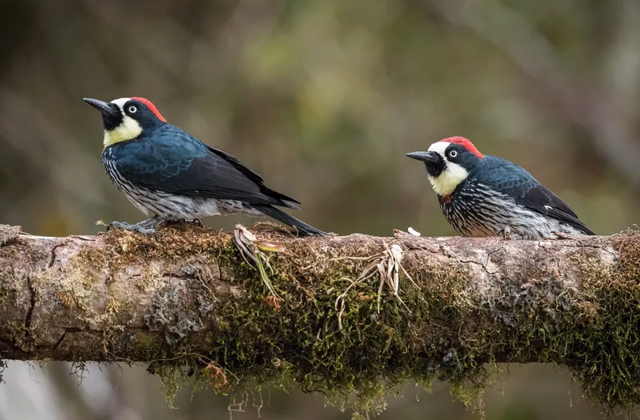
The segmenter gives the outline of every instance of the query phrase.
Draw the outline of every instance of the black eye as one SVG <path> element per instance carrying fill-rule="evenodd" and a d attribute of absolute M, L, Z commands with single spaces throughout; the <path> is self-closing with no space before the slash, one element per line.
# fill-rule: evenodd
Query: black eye
<path fill-rule="evenodd" d="M 128 112 L 132 114 L 137 112 L 137 110 L 138 110 L 136 106 L 132 105 L 130 105 L 127 110 L 128 110 Z"/>
<path fill-rule="evenodd" d="M 458 154 L 458 152 L 454 150 L 451 150 L 449 153 L 449 157 L 452 158 L 456 158 Z"/>

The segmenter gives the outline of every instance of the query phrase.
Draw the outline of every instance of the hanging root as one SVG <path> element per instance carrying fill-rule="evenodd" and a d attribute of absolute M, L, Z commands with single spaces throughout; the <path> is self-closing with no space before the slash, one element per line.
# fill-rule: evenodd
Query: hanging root
<path fill-rule="evenodd" d="M 385 251 L 367 258 L 344 257 L 339 259 L 358 260 L 364 260 L 370 262 L 355 281 L 345 277 L 341 279 L 351 282 L 343 293 L 338 296 L 335 302 L 335 309 L 338 313 L 338 320 L 339 328 L 342 329 L 342 316 L 345 310 L 345 300 L 348 293 L 352 288 L 374 277 L 378 274 L 380 279 L 379 284 L 377 302 L 377 310 L 380 314 L 381 306 L 381 297 L 385 283 L 390 291 L 407 310 L 410 311 L 399 296 L 399 289 L 400 271 L 404 274 L 416 288 L 420 289 L 403 267 L 401 263 L 404 256 L 401 247 L 396 244 L 389 245 L 383 240 Z"/>
<path fill-rule="evenodd" d="M 263 282 L 273 296 L 279 302 L 283 300 L 275 291 L 267 273 L 267 268 L 272 275 L 274 273 L 273 269 L 269 262 L 269 259 L 265 252 L 281 252 L 285 250 L 281 245 L 267 241 L 258 241 L 255 235 L 242 225 L 238 224 L 234 230 L 234 241 L 246 263 L 257 269 Z"/>

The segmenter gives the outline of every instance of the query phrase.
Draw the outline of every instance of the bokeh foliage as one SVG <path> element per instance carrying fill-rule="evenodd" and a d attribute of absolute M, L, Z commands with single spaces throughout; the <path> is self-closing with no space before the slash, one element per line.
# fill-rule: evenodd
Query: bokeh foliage
<path fill-rule="evenodd" d="M 64 2 L 3 0 L 0 9 L 0 223 L 19 224 L 30 233 L 53 235 L 97 232 L 96 219 L 137 221 L 142 217 L 109 182 L 100 164 L 101 128 L 98 114 L 80 100 L 86 96 L 108 100 L 125 96 L 144 96 L 154 101 L 166 118 L 209 144 L 232 153 L 261 173 L 272 187 L 300 199 L 304 211 L 295 215 L 325 230 L 346 234 L 353 232 L 387 235 L 395 228 L 413 227 L 427 235 L 453 235 L 440 213 L 421 166 L 403 156 L 407 152 L 422 149 L 441 138 L 459 134 L 471 138 L 484 153 L 502 156 L 522 165 L 563 198 L 599 234 L 613 234 L 638 221 L 640 173 L 640 4 L 634 1 L 558 0 L 550 3 L 519 0 L 321 0 L 128 1 L 70 0 Z M 549 396 L 533 392 L 551 387 L 550 382 L 535 381 L 521 402 L 502 397 L 499 418 L 552 418 L 542 408 Z M 266 410 L 287 419 L 285 407 L 297 408 L 290 398 L 278 396 Z M 230 229 L 241 218 L 220 218 L 206 221 L 210 227 Z M 142 389 L 153 389 L 152 379 L 139 372 L 132 380 Z M 436 406 L 456 419 L 461 414 L 456 406 L 443 403 Z M 176 414 L 151 405 L 143 412 L 174 418 Z M 161 395 L 149 390 L 146 398 L 161 399 Z M 320 410 L 319 418 L 334 413 Z M 568 399 L 557 399 L 564 408 Z M 204 396 L 199 403 L 212 404 Z"/>

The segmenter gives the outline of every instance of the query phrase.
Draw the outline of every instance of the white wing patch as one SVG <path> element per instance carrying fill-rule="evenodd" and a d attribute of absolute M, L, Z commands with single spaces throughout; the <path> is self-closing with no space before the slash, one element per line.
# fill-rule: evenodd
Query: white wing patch
<path fill-rule="evenodd" d="M 551 210 L 554 208 L 548 205 L 546 205 L 543 207 L 547 210 Z"/>
<path fill-rule="evenodd" d="M 445 156 L 445 152 L 450 143 L 446 142 L 436 142 L 429 147 L 428 151 L 436 152 L 441 155 L 446 162 L 446 169 L 437 177 L 435 177 L 428 175 L 429 180 L 434 190 L 438 195 L 442 196 L 451 195 L 458 185 L 468 177 L 468 171 L 460 165 L 447 160 Z"/>

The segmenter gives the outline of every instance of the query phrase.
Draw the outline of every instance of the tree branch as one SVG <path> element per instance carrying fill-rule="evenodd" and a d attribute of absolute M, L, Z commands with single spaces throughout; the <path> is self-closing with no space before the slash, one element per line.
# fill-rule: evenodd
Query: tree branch
<path fill-rule="evenodd" d="M 336 396 L 356 391 L 364 401 L 409 378 L 424 385 L 437 378 L 474 389 L 485 386 L 487 364 L 541 362 L 568 366 L 584 383 L 584 389 L 595 399 L 610 406 L 632 407 L 640 401 L 640 285 L 640 233 L 632 231 L 615 236 L 543 241 L 506 241 L 496 238 L 419 238 L 398 231 L 391 239 L 356 234 L 343 237 L 298 239 L 271 232 L 258 232 L 256 239 L 243 243 L 251 255 L 242 254 L 232 235 L 193 227 L 171 226 L 160 231 L 157 239 L 117 230 L 98 236 L 52 238 L 20 234 L 18 228 L 0 225 L 0 359 L 145 362 L 166 381 L 195 372 L 221 392 L 294 379 L 305 390 Z"/>

